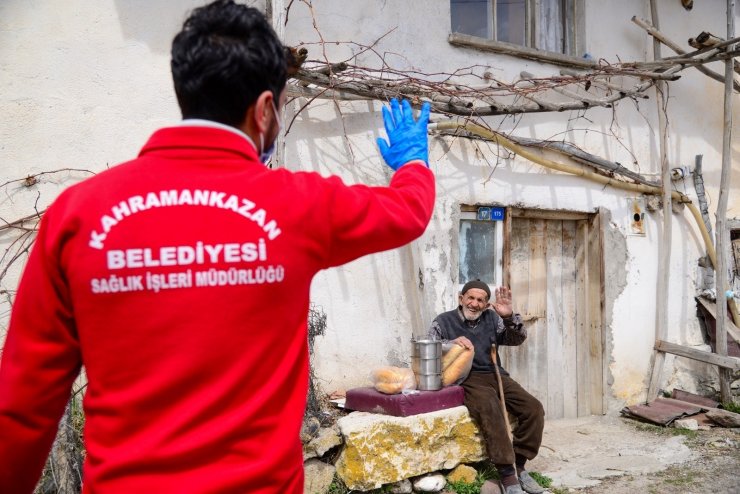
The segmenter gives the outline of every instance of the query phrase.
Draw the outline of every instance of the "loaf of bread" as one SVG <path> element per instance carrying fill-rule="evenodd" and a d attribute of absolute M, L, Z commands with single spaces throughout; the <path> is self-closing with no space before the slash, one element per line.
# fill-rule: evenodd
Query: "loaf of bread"
<path fill-rule="evenodd" d="M 398 394 L 405 390 L 411 390 L 416 389 L 416 380 L 412 369 L 389 366 L 379 368 L 372 371 L 370 376 L 375 389 L 381 393 L 390 394 Z"/>
<path fill-rule="evenodd" d="M 457 344 L 443 345 L 442 370 L 442 382 L 443 386 L 448 386 L 460 381 L 464 380 L 471 371 L 474 354 L 473 349 L 467 349 Z"/>
<path fill-rule="evenodd" d="M 379 382 L 374 385 L 376 390 L 382 393 L 387 394 L 398 394 L 403 391 L 401 383 L 395 383 Z"/>
<path fill-rule="evenodd" d="M 442 369 L 443 371 L 448 368 L 450 364 L 458 358 L 462 353 L 467 350 L 463 347 L 455 343 L 450 344 L 443 346 Z M 448 346 L 450 348 L 444 348 Z"/>

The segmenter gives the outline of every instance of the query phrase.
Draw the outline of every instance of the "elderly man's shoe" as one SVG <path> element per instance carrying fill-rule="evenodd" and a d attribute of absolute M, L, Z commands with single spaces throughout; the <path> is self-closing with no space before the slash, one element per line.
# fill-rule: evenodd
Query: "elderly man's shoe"
<path fill-rule="evenodd" d="M 513 486 L 508 486 L 504 487 L 504 494 L 525 494 L 525 493 L 519 485 L 511 485 Z"/>
<path fill-rule="evenodd" d="M 526 471 L 521 471 L 519 475 L 519 480 L 522 488 L 526 493 L 533 494 L 539 494 L 543 493 L 547 490 L 538 484 L 536 480 Z"/>
<path fill-rule="evenodd" d="M 519 485 L 514 485 L 507 487 L 505 487 L 499 482 L 491 480 L 488 480 L 482 485 L 480 493 L 483 494 L 525 494 L 525 492 L 521 489 Z"/>

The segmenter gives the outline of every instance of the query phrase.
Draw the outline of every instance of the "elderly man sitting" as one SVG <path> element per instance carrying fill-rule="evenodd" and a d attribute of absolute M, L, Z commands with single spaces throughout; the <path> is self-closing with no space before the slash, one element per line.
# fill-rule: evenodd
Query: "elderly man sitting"
<path fill-rule="evenodd" d="M 461 384 L 465 392 L 464 402 L 485 440 L 487 454 L 498 470 L 506 494 L 529 493 L 541 493 L 545 491 L 525 470 L 526 460 L 535 458 L 541 444 L 544 425 L 544 410 L 542 404 L 511 378 L 506 370 L 498 364 L 507 411 L 517 418 L 518 424 L 511 440 L 499 395 L 497 378 L 491 352 L 501 345 L 517 346 L 523 343 L 527 335 L 520 315 L 513 312 L 511 293 L 507 287 L 495 288 L 495 302 L 490 303 L 491 291 L 486 283 L 476 280 L 465 284 L 459 296 L 458 308 L 440 314 L 433 320 L 429 332 L 429 338 L 454 343 L 474 351 L 474 357 L 471 372 Z"/>

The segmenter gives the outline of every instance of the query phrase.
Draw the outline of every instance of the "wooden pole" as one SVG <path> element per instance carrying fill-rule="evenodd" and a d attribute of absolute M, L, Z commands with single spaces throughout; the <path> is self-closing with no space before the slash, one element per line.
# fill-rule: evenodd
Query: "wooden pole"
<path fill-rule="evenodd" d="M 654 26 L 647 21 L 636 16 L 632 16 L 632 21 L 639 26 L 646 30 L 653 38 L 658 40 L 664 44 L 676 53 L 680 55 L 688 53 L 679 46 L 679 45 L 668 38 Z M 701 65 L 697 65 L 696 69 L 713 79 L 724 83 L 724 76 L 709 69 Z M 733 80 L 735 90 L 740 91 L 740 83 L 734 82 Z"/>
<path fill-rule="evenodd" d="M 269 19 L 273 28 L 281 41 L 284 40 L 285 30 L 285 22 L 286 12 L 284 0 L 267 0 L 266 5 L 266 14 L 270 15 Z M 276 138 L 275 149 L 275 154 L 270 163 L 270 168 L 280 168 L 285 167 L 285 135 L 286 129 L 284 124 Z M 278 117 L 282 123 L 286 121 L 286 109 L 284 105 L 282 108 L 279 108 L 280 115 Z M 278 105 L 276 100 L 275 104 Z"/>
<path fill-rule="evenodd" d="M 727 309 L 727 303 L 725 292 L 727 285 L 727 256 L 729 241 L 726 223 L 726 213 L 731 176 L 732 112 L 732 87 L 734 70 L 732 58 L 725 61 L 725 80 L 722 161 L 722 166 L 720 180 L 720 187 L 716 215 L 716 228 L 717 262 L 715 278 L 717 301 L 716 336 L 716 353 L 721 356 L 727 356 L 727 329 L 726 325 Z M 730 376 L 728 370 L 719 368 L 720 394 L 721 402 L 731 402 Z M 727 33 L 728 39 L 734 38 L 734 14 L 735 0 L 727 0 Z"/>
<path fill-rule="evenodd" d="M 668 290 L 669 283 L 672 231 L 672 214 L 670 170 L 667 157 L 668 147 L 668 126 L 666 110 L 667 101 L 665 97 L 666 81 L 655 81 L 659 125 L 661 173 L 662 177 L 663 223 L 662 240 L 660 248 L 656 301 L 656 317 L 655 340 L 666 340 L 669 295 Z M 666 353 L 655 350 L 654 355 L 651 376 L 646 401 L 649 402 L 656 397 L 659 389 Z M 652 26 L 659 30 L 658 12 L 655 0 L 650 0 Z M 653 37 L 653 57 L 655 61 L 661 59 L 661 42 Z"/>
<path fill-rule="evenodd" d="M 504 418 L 505 425 L 509 439 L 513 443 L 513 436 L 506 406 L 503 386 L 498 364 L 497 353 L 497 345 L 495 344 L 491 346 L 491 355 L 498 385 L 501 407 Z M 515 462 L 513 465 L 515 475 L 518 479 L 518 475 Z"/>
<path fill-rule="evenodd" d="M 513 441 L 513 437 L 511 429 L 510 422 L 508 417 L 508 413 L 505 402 L 505 398 L 501 376 L 498 367 L 497 349 L 497 345 L 492 345 L 491 350 L 491 355 L 496 375 L 502 411 L 509 439 Z"/>
<path fill-rule="evenodd" d="M 411 298 L 411 310 L 412 340 L 426 339 L 426 328 L 424 318 L 428 311 L 423 311 L 419 283 L 421 280 L 416 270 L 418 265 L 414 253 L 414 246 L 415 242 L 411 242 L 402 248 L 402 262 L 404 266 L 405 273 L 404 288 L 406 290 L 407 296 Z"/>

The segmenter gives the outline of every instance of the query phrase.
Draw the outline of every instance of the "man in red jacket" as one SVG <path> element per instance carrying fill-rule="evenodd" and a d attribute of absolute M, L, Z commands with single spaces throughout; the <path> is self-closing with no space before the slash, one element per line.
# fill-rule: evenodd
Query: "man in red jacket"
<path fill-rule="evenodd" d="M 155 132 L 135 159 L 105 171 L 64 191 L 44 216 L 16 297 L 0 368 L 0 493 L 30 493 L 39 477 L 75 377 L 84 364 L 89 382 L 84 400 L 86 453 L 82 491 L 101 493 L 303 493 L 302 451 L 299 436 L 308 383 L 307 322 L 310 282 L 318 271 L 376 252 L 401 246 L 423 234 L 434 207 L 434 178 L 427 165 L 427 106 L 416 121 L 407 101 L 382 110 L 388 141 L 380 140 L 381 155 L 395 171 L 389 187 L 347 186 L 337 177 L 324 178 L 314 173 L 271 170 L 263 166 L 280 128 L 278 113 L 285 99 L 286 59 L 284 48 L 260 12 L 228 0 L 220 0 L 194 11 L 172 43 L 172 71 L 183 124 Z"/>

